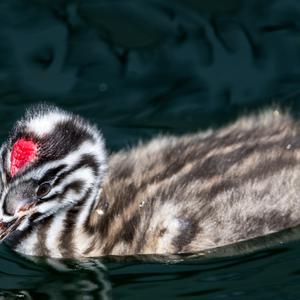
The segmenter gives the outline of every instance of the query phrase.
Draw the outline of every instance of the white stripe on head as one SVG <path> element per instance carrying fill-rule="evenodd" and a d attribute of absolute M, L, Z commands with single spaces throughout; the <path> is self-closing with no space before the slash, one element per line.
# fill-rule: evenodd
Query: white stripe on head
<path fill-rule="evenodd" d="M 71 117 L 62 112 L 58 112 L 54 111 L 55 112 L 49 112 L 45 114 L 35 117 L 26 122 L 26 126 L 29 132 L 34 132 L 37 136 L 42 137 L 47 134 L 51 133 L 57 124 L 70 118 Z"/>

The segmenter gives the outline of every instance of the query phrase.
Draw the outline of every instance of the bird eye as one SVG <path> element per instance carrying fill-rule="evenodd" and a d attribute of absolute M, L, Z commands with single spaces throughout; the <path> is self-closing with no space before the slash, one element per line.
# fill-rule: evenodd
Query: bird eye
<path fill-rule="evenodd" d="M 37 197 L 40 198 L 44 197 L 45 196 L 50 192 L 51 188 L 51 187 L 50 183 L 45 182 L 47 183 L 42 183 L 38 188 L 36 192 Z"/>

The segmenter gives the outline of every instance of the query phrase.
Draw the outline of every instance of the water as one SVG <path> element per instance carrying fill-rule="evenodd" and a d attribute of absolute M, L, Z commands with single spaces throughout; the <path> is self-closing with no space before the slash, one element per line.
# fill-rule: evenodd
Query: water
<path fill-rule="evenodd" d="M 0 8 L 0 140 L 4 140 L 15 119 L 21 116 L 26 106 L 41 101 L 51 102 L 89 118 L 101 127 L 109 151 L 115 151 L 162 133 L 180 134 L 223 125 L 243 114 L 269 106 L 279 104 L 290 109 L 295 116 L 299 116 L 300 42 L 300 4 L 298 0 L 245 0 L 207 1 L 185 0 L 130 0 L 99 1 L 93 0 L 76 1 L 60 0 L 1 0 Z M 300 299 L 299 230 L 296 229 L 239 245 L 193 256 L 161 257 L 111 257 L 81 261 L 59 261 L 48 259 L 36 259 L 19 256 L 3 245 L 0 246 L 0 299 L 203 299 Z"/>
<path fill-rule="evenodd" d="M 235 248 L 230 247 L 203 254 L 191 256 L 163 257 L 146 256 L 134 257 L 108 257 L 100 259 L 89 259 L 82 261 L 43 259 L 36 259 L 21 257 L 2 246 L 0 260 L 1 267 L 0 278 L 0 299 L 61 299 L 222 299 L 299 299 L 300 269 L 299 265 L 300 261 L 299 252 L 300 242 L 296 241 L 285 244 L 279 243 L 275 246 L 242 254 Z M 267 244 L 266 239 L 260 239 L 256 244 Z"/>

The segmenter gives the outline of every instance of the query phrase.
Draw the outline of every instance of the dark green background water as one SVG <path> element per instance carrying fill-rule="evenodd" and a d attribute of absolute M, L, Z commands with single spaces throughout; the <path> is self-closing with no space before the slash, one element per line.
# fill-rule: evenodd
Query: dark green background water
<path fill-rule="evenodd" d="M 245 113 L 278 103 L 291 109 L 296 116 L 300 113 L 300 2 L 296 0 L 221 0 L 119 0 L 73 0 L 0 0 L 0 140 L 4 139 L 15 120 L 22 115 L 27 105 L 42 101 L 52 102 L 89 118 L 102 128 L 109 151 L 115 151 L 162 132 L 179 134 L 223 125 Z M 50 260 L 32 261 L 13 253 L 2 245 L 0 249 L 0 299 L 102 299 L 227 299 L 300 299 L 300 241 L 286 242 L 282 234 L 255 241 L 255 246 L 262 249 L 246 254 L 231 248 L 195 258 L 176 258 L 182 261 L 176 263 L 170 258 L 164 258 L 162 262 L 154 262 L 159 258 L 106 258 L 101 266 L 99 260 L 61 262 Z M 244 249 L 254 246 L 246 243 Z M 292 239 L 299 237 L 297 230 Z"/>

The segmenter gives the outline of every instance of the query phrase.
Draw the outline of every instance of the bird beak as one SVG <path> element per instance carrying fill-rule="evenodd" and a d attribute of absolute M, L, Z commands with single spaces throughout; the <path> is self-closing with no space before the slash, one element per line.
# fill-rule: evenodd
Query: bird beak
<path fill-rule="evenodd" d="M 21 217 L 9 222 L 0 222 L 0 241 L 2 241 L 10 234 L 14 231 L 15 231 L 17 227 L 18 227 L 22 220 L 23 220 L 24 216 L 22 217 Z"/>
<path fill-rule="evenodd" d="M 33 210 L 37 203 L 37 201 L 29 201 L 31 202 L 26 201 L 22 203 L 21 204 L 18 208 L 16 214 L 18 217 L 22 217 L 23 215 L 28 214 L 28 212 Z"/>
<path fill-rule="evenodd" d="M 0 241 L 2 241 L 9 235 L 17 229 L 21 222 L 24 218 L 29 212 L 33 212 L 37 202 L 24 202 L 20 207 L 19 206 L 15 215 L 15 219 L 9 222 L 6 222 L 0 221 Z"/>

